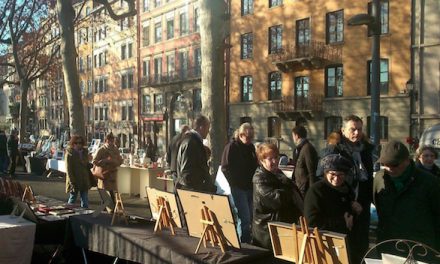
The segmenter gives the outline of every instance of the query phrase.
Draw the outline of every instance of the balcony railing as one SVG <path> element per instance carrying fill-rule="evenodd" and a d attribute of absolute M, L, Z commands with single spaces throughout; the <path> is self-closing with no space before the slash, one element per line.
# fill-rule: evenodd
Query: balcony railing
<path fill-rule="evenodd" d="M 322 104 L 323 96 L 319 95 L 309 95 L 307 96 L 283 96 L 281 101 L 274 104 L 273 109 L 278 115 L 284 119 L 290 120 L 294 120 L 296 116 L 300 115 L 304 115 L 309 116 L 314 112 L 318 112 L 322 111 Z"/>
<path fill-rule="evenodd" d="M 187 81 L 196 80 L 201 78 L 201 69 L 200 67 L 196 67 L 194 68 L 190 68 L 185 70 L 166 72 L 159 74 L 155 74 L 148 76 L 146 76 L 142 77 L 141 81 L 141 85 L 145 86 L 148 85 L 152 86 L 157 85 L 161 85 L 180 82 Z"/>
<path fill-rule="evenodd" d="M 329 64 L 341 63 L 342 59 L 342 46 L 338 46 L 328 45 L 323 42 L 313 41 L 305 45 L 296 45 L 284 46 L 279 52 L 269 55 L 272 61 L 281 71 L 285 72 L 306 69 L 321 68 Z"/>

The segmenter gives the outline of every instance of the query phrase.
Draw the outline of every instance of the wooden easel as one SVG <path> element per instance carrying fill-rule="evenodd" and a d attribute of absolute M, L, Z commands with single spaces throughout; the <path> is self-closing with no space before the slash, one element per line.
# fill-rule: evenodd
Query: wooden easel
<path fill-rule="evenodd" d="M 126 215 L 125 211 L 120 194 L 121 193 L 115 192 L 115 198 L 116 202 L 113 214 L 111 225 L 113 225 L 116 218 L 117 217 L 123 217 L 124 220 L 127 225 L 128 225 L 127 215 Z"/>
<path fill-rule="evenodd" d="M 313 233 L 310 233 L 310 231 L 306 221 L 304 217 L 299 217 L 300 222 L 302 237 L 301 248 L 299 252 L 299 257 L 298 264 L 307 263 L 332 263 L 331 259 L 327 260 L 324 254 L 323 255 L 324 249 L 324 244 L 321 235 L 316 227 L 313 229 Z M 297 238 L 298 246 L 300 242 L 298 238 L 296 228 L 294 228 L 295 235 Z"/>
<path fill-rule="evenodd" d="M 222 252 L 225 253 L 225 251 L 227 244 L 225 240 L 224 235 L 216 218 L 214 214 L 210 211 L 208 207 L 204 206 L 201 210 L 201 215 L 202 217 L 200 221 L 203 227 L 203 232 L 196 249 L 195 254 L 197 254 L 199 250 L 200 246 L 203 240 L 204 247 L 206 248 L 206 242 L 209 240 L 214 247 L 217 243 L 220 247 Z"/>
<path fill-rule="evenodd" d="M 157 207 L 159 210 L 159 215 L 155 225 L 154 232 L 156 234 L 157 230 L 161 230 L 166 227 L 170 229 L 172 235 L 176 235 L 175 234 L 174 226 L 175 224 L 171 216 L 171 211 L 169 203 L 162 197 L 157 197 L 156 201 Z"/>
<path fill-rule="evenodd" d="M 35 202 L 36 199 L 35 199 L 33 191 L 31 187 L 32 186 L 26 185 L 24 186 L 26 186 L 23 193 L 22 200 L 24 202 L 31 202 L 31 203 Z"/>

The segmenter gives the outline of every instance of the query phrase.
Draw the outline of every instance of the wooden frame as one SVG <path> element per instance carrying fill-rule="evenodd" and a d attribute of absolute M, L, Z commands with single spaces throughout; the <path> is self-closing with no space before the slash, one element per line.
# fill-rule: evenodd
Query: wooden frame
<path fill-rule="evenodd" d="M 182 222 L 180 218 L 179 209 L 177 206 L 177 202 L 176 195 L 173 193 L 158 190 L 147 186 L 145 190 L 147 194 L 148 203 L 150 204 L 151 215 L 157 222 L 160 217 L 160 205 L 157 201 L 162 199 L 167 205 L 168 203 L 171 223 L 171 225 L 174 221 L 175 226 L 182 229 Z"/>
<path fill-rule="evenodd" d="M 343 234 L 325 231 L 320 231 L 316 228 L 312 230 L 308 228 L 305 222 L 303 222 L 301 227 L 291 224 L 279 222 L 269 222 L 268 225 L 273 248 L 274 257 L 296 263 L 305 263 L 324 264 L 328 263 L 341 264 L 349 264 L 349 260 L 347 246 L 346 235 Z"/>
<path fill-rule="evenodd" d="M 218 224 L 227 244 L 229 246 L 240 249 L 241 247 L 236 229 L 236 225 L 228 196 L 204 193 L 178 189 L 177 192 L 181 203 L 187 226 L 189 235 L 195 237 L 202 237 L 206 226 L 204 222 L 207 219 L 203 219 L 201 212 L 206 206 L 212 221 Z"/>

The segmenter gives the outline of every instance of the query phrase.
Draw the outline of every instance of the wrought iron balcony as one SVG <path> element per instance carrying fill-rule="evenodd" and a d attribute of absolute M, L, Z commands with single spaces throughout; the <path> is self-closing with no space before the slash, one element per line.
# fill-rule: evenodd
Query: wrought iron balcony
<path fill-rule="evenodd" d="M 155 74 L 147 76 L 142 77 L 141 82 L 141 86 L 159 86 L 174 83 L 197 80 L 201 78 L 201 67 L 190 68 L 185 70 L 166 72 L 159 74 Z"/>
<path fill-rule="evenodd" d="M 287 46 L 283 47 L 280 52 L 269 55 L 273 63 L 283 72 L 301 71 L 305 69 L 319 69 L 331 64 L 342 63 L 342 46 L 326 45 L 324 42 L 312 41 L 308 45 Z"/>
<path fill-rule="evenodd" d="M 307 96 L 283 96 L 281 101 L 274 104 L 273 110 L 283 119 L 288 120 L 295 120 L 299 117 L 304 117 L 310 119 L 313 115 L 313 113 L 322 111 L 322 102 L 323 96 L 319 95 L 309 95 Z"/>

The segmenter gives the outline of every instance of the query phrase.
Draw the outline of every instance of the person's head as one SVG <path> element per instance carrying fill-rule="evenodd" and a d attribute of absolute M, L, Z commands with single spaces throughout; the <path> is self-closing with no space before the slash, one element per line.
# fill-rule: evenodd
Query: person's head
<path fill-rule="evenodd" d="M 331 185 L 337 187 L 342 185 L 345 179 L 345 176 L 353 166 L 352 162 L 346 158 L 338 154 L 331 154 L 324 157 L 320 160 L 320 165 L 322 166 L 324 173 L 324 179 Z"/>
<path fill-rule="evenodd" d="M 391 177 L 397 177 L 401 175 L 405 170 L 410 163 L 409 152 L 406 146 L 401 142 L 396 140 L 392 140 L 386 144 L 382 149 L 378 161 L 383 165 L 385 172 L 386 170 Z"/>
<path fill-rule="evenodd" d="M 247 144 L 251 144 L 254 137 L 254 131 L 253 126 L 249 123 L 244 123 L 242 124 L 241 124 L 238 130 L 238 138 L 242 143 Z"/>
<path fill-rule="evenodd" d="M 114 136 L 112 132 L 110 132 L 110 133 L 106 135 L 105 139 L 105 143 L 109 144 L 111 144 L 109 145 L 114 144 L 115 140 Z"/>
<path fill-rule="evenodd" d="M 349 115 L 344 119 L 343 126 L 341 129 L 342 135 L 349 141 L 353 143 L 357 143 L 361 140 L 363 135 L 362 134 L 363 122 L 361 118 L 355 115 Z"/>
<path fill-rule="evenodd" d="M 82 136 L 78 135 L 73 135 L 70 139 L 69 144 L 73 149 L 78 150 L 83 148 L 85 144 L 84 138 Z"/>
<path fill-rule="evenodd" d="M 190 130 L 190 127 L 189 126 L 185 124 L 186 125 L 182 125 L 180 128 L 180 134 L 182 135 L 186 133 L 186 132 Z"/>
<path fill-rule="evenodd" d="M 340 143 L 341 137 L 341 133 L 336 131 L 332 132 L 328 135 L 327 140 L 327 144 L 330 145 L 338 145 L 336 144 Z"/>
<path fill-rule="evenodd" d="M 307 131 L 304 126 L 297 126 L 292 129 L 292 136 L 295 144 L 298 144 L 301 139 L 303 139 L 307 138 Z"/>
<path fill-rule="evenodd" d="M 193 125 L 193 129 L 198 132 L 203 139 L 205 139 L 207 136 L 209 132 L 210 128 L 210 122 L 208 118 L 206 116 L 200 115 L 194 121 Z"/>
<path fill-rule="evenodd" d="M 415 159 L 419 161 L 424 167 L 428 168 L 432 168 L 433 165 L 435 160 L 438 159 L 438 154 L 434 147 L 427 145 L 423 145 L 417 149 Z"/>
<path fill-rule="evenodd" d="M 279 151 L 276 145 L 272 143 L 263 143 L 259 145 L 258 146 L 256 151 L 257 157 L 262 167 L 271 172 L 276 172 L 278 169 Z"/>

